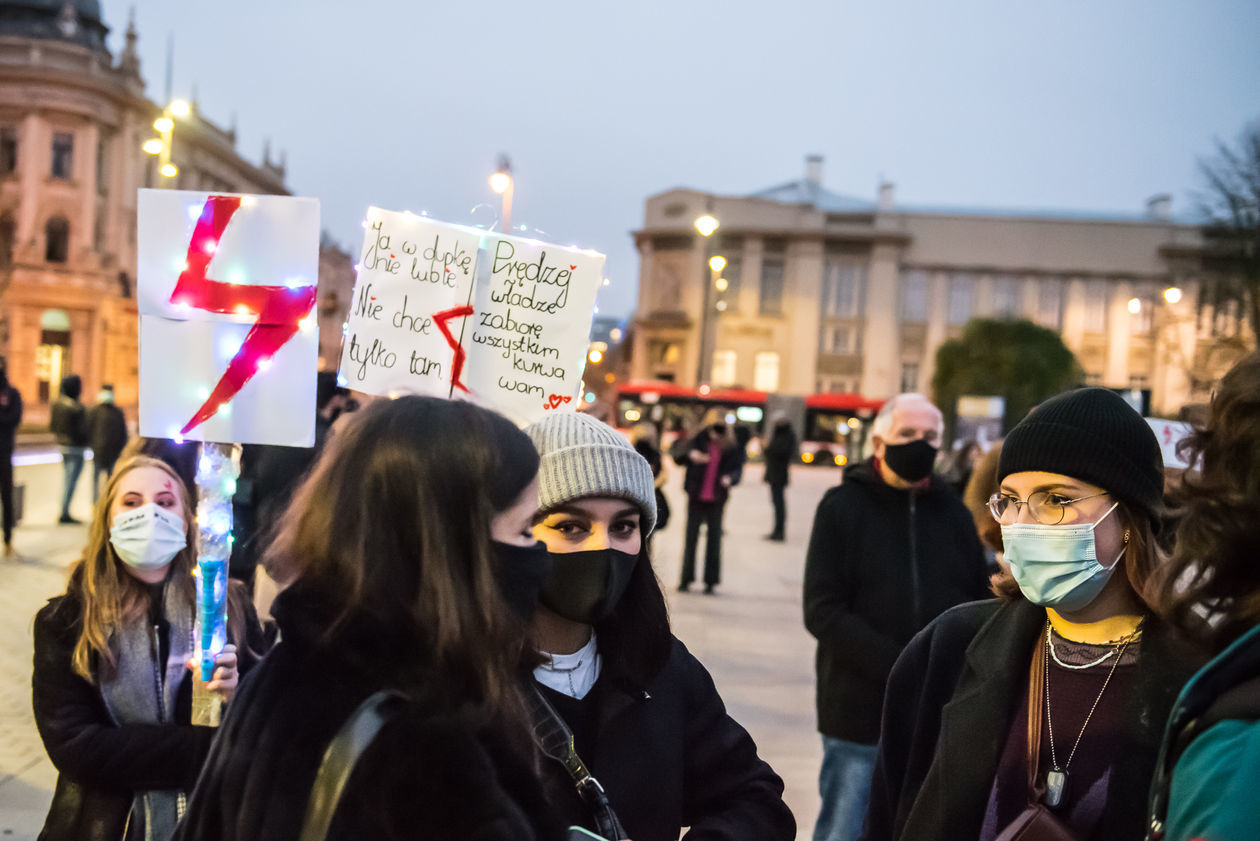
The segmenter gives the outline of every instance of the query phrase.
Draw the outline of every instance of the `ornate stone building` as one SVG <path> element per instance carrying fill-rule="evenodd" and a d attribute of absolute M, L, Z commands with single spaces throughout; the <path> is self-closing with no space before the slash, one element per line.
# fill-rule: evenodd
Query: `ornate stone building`
<path fill-rule="evenodd" d="M 717 196 L 680 188 L 648 198 L 643 229 L 634 233 L 642 262 L 631 374 L 634 379 L 665 379 L 685 385 L 737 386 L 791 394 L 838 392 L 883 399 L 904 390 L 929 391 L 938 347 L 975 316 L 1028 318 L 1058 331 L 1079 360 L 1091 384 L 1150 390 L 1152 411 L 1173 414 L 1185 404 L 1206 399 L 1211 383 L 1255 340 L 1236 310 L 1216 311 L 1199 300 L 1202 244 L 1198 228 L 1172 220 L 1168 197 L 1152 198 L 1145 213 L 1126 216 L 903 207 L 895 203 L 892 185 L 883 185 L 875 202 L 826 191 L 821 182 L 822 158 L 810 157 L 804 178 L 748 196 Z M 708 239 L 697 235 L 693 221 L 706 212 L 720 220 L 718 231 Z M 715 253 L 727 259 L 720 279 L 705 263 Z"/>
<path fill-rule="evenodd" d="M 62 374 L 81 374 L 88 403 L 102 383 L 114 383 L 120 405 L 134 408 L 138 395 L 136 282 L 137 188 L 157 186 L 156 158 L 141 151 L 143 142 L 157 135 L 152 125 L 164 109 L 147 98 L 137 53 L 134 23 L 127 28 L 124 50 L 115 59 L 106 48 L 107 29 L 97 0 L 0 2 L 0 351 L 7 359 L 10 379 L 25 397 L 27 424 L 45 423 Z M 175 119 L 171 158 L 180 170 L 170 186 L 183 189 L 286 194 L 284 163 L 246 161 L 235 149 L 235 130 L 218 127 L 200 114 L 194 102 L 190 116 Z"/>

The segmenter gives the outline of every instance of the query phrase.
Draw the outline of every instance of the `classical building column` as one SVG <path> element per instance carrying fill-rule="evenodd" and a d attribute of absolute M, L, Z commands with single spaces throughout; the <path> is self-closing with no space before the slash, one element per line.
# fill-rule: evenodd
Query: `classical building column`
<path fill-rule="evenodd" d="M 894 395 L 898 392 L 901 358 L 900 353 L 899 296 L 901 281 L 899 273 L 899 246 L 887 243 L 877 243 L 872 247 L 865 313 L 861 392 L 865 397 L 886 398 Z"/>
<path fill-rule="evenodd" d="M 789 242 L 784 286 L 783 315 L 787 336 L 781 346 L 786 348 L 786 354 L 779 361 L 779 391 L 792 394 L 807 394 L 813 392 L 817 377 L 824 266 L 824 246 L 821 237 Z"/>
<path fill-rule="evenodd" d="M 1108 306 L 1107 327 L 1107 344 L 1105 368 L 1103 382 L 1109 387 L 1128 387 L 1131 381 L 1129 360 L 1132 329 L 1131 320 L 1136 317 L 1128 311 L 1128 300 L 1133 297 L 1131 284 L 1125 280 L 1111 284 Z"/>
<path fill-rule="evenodd" d="M 919 380 L 916 388 L 923 393 L 930 393 L 932 379 L 934 375 L 937 349 L 948 339 L 948 327 L 947 322 L 949 302 L 949 275 L 944 272 L 931 272 L 929 276 L 927 291 L 927 320 L 924 338 L 923 357 L 919 362 Z"/>

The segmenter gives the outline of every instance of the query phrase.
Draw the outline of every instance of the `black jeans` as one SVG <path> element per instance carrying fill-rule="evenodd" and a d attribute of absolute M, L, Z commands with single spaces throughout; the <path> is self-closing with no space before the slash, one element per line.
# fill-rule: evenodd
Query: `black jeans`
<path fill-rule="evenodd" d="M 15 507 L 12 458 L 13 454 L 12 450 L 0 449 L 0 503 L 3 509 L 3 538 L 5 544 L 11 543 L 12 532 L 15 524 Z"/>
<path fill-rule="evenodd" d="M 771 482 L 770 487 L 771 496 L 774 512 L 774 524 L 772 536 L 782 538 L 785 533 L 786 507 L 785 502 L 785 485 Z"/>
<path fill-rule="evenodd" d="M 689 501 L 687 515 L 684 554 L 680 584 L 688 585 L 695 580 L 695 559 L 701 524 L 706 527 L 706 545 L 704 575 L 704 581 L 706 585 L 720 584 L 722 523 L 724 503 Z"/>

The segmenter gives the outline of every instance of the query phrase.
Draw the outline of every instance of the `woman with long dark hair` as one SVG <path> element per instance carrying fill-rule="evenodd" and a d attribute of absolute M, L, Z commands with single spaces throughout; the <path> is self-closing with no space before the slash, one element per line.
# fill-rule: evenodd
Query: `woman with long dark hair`
<path fill-rule="evenodd" d="M 1260 823 L 1260 803 L 1251 791 L 1260 768 L 1260 353 L 1251 353 L 1227 373 L 1214 394 L 1207 423 L 1181 445 L 1192 469 L 1186 473 L 1174 499 L 1180 513 L 1172 558 L 1160 575 L 1159 604 L 1169 620 L 1206 644 L 1216 657 L 1184 687 L 1170 718 L 1151 800 L 1150 838 L 1171 841 L 1207 838 L 1217 841 L 1242 841 L 1254 838 Z"/>
<path fill-rule="evenodd" d="M 282 639 L 243 688 L 229 713 L 194 795 L 178 838 L 230 841 L 290 841 L 330 799 L 336 806 L 324 812 L 328 839 L 430 838 L 525 839 L 552 837 L 561 830 L 544 812 L 519 685 L 536 659 L 522 639 L 545 570 L 546 556 L 531 534 L 538 458 L 528 438 L 503 417 L 467 403 L 422 397 L 378 401 L 346 420 L 295 494 L 263 564 L 284 589 L 271 607 Z M 340 748 L 355 731 L 365 701 L 383 690 L 400 699 L 392 716 L 378 715 L 376 737 L 358 742 L 361 753 L 326 776 L 323 756 L 345 756 Z M 350 772 L 339 799 L 331 782 Z"/>
<path fill-rule="evenodd" d="M 193 656 L 195 523 L 191 502 L 179 477 L 162 461 L 138 455 L 118 464 L 96 506 L 84 555 L 72 568 L 66 594 L 53 599 L 35 616 L 33 698 L 36 724 L 59 777 L 41 839 L 45 841 L 113 841 L 170 838 L 209 750 L 214 729 L 191 725 L 192 677 L 187 661 Z M 235 583 L 228 590 L 228 645 L 207 688 L 228 702 L 233 697 L 238 675 L 252 665 L 262 647 L 261 630 L 243 588 Z"/>
<path fill-rule="evenodd" d="M 532 627 L 543 661 L 534 671 L 536 707 L 544 731 L 552 710 L 572 734 L 576 756 L 601 785 L 623 831 L 605 837 L 638 841 L 676 841 L 682 827 L 691 827 L 687 837 L 755 841 L 785 841 L 795 836 L 794 820 L 782 800 L 783 782 L 758 755 L 750 735 L 728 715 L 707 671 L 671 633 L 665 602 L 646 547 L 657 517 L 652 472 L 646 460 L 614 429 L 584 414 L 554 414 L 526 429 L 541 454 L 538 515 L 533 533 L 546 544 L 552 562 Z M 552 752 L 544 764 L 552 805 L 568 823 L 610 832 L 592 807 L 589 788 L 581 790 Z"/>
<path fill-rule="evenodd" d="M 1001 599 L 965 604 L 945 612 L 915 638 L 897 660 L 889 679 L 875 776 L 863 837 L 869 841 L 962 838 L 990 841 L 1001 838 L 1141 839 L 1145 826 L 1142 792 L 1150 785 L 1163 723 L 1177 691 L 1199 661 L 1153 613 L 1146 597 L 1160 558 L 1153 534 L 1162 505 L 1162 456 L 1151 428 L 1121 397 L 1106 389 L 1088 387 L 1045 401 L 1010 432 L 1003 445 L 991 513 L 1000 524 L 1009 571 L 995 585 Z"/>

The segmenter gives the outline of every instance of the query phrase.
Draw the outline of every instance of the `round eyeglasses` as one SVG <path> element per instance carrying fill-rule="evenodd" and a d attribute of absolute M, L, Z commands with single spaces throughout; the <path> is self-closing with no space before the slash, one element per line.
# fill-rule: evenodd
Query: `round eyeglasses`
<path fill-rule="evenodd" d="M 1030 495 L 1027 500 L 1022 501 L 1015 497 L 1000 493 L 995 494 L 988 500 L 988 507 L 995 520 L 1002 524 L 1011 525 L 1018 520 L 1020 507 L 1027 505 L 1035 522 L 1044 525 L 1057 525 L 1061 523 L 1070 505 L 1081 501 L 1109 495 L 1105 492 L 1077 498 L 1068 498 L 1052 491 L 1039 491 Z"/>

